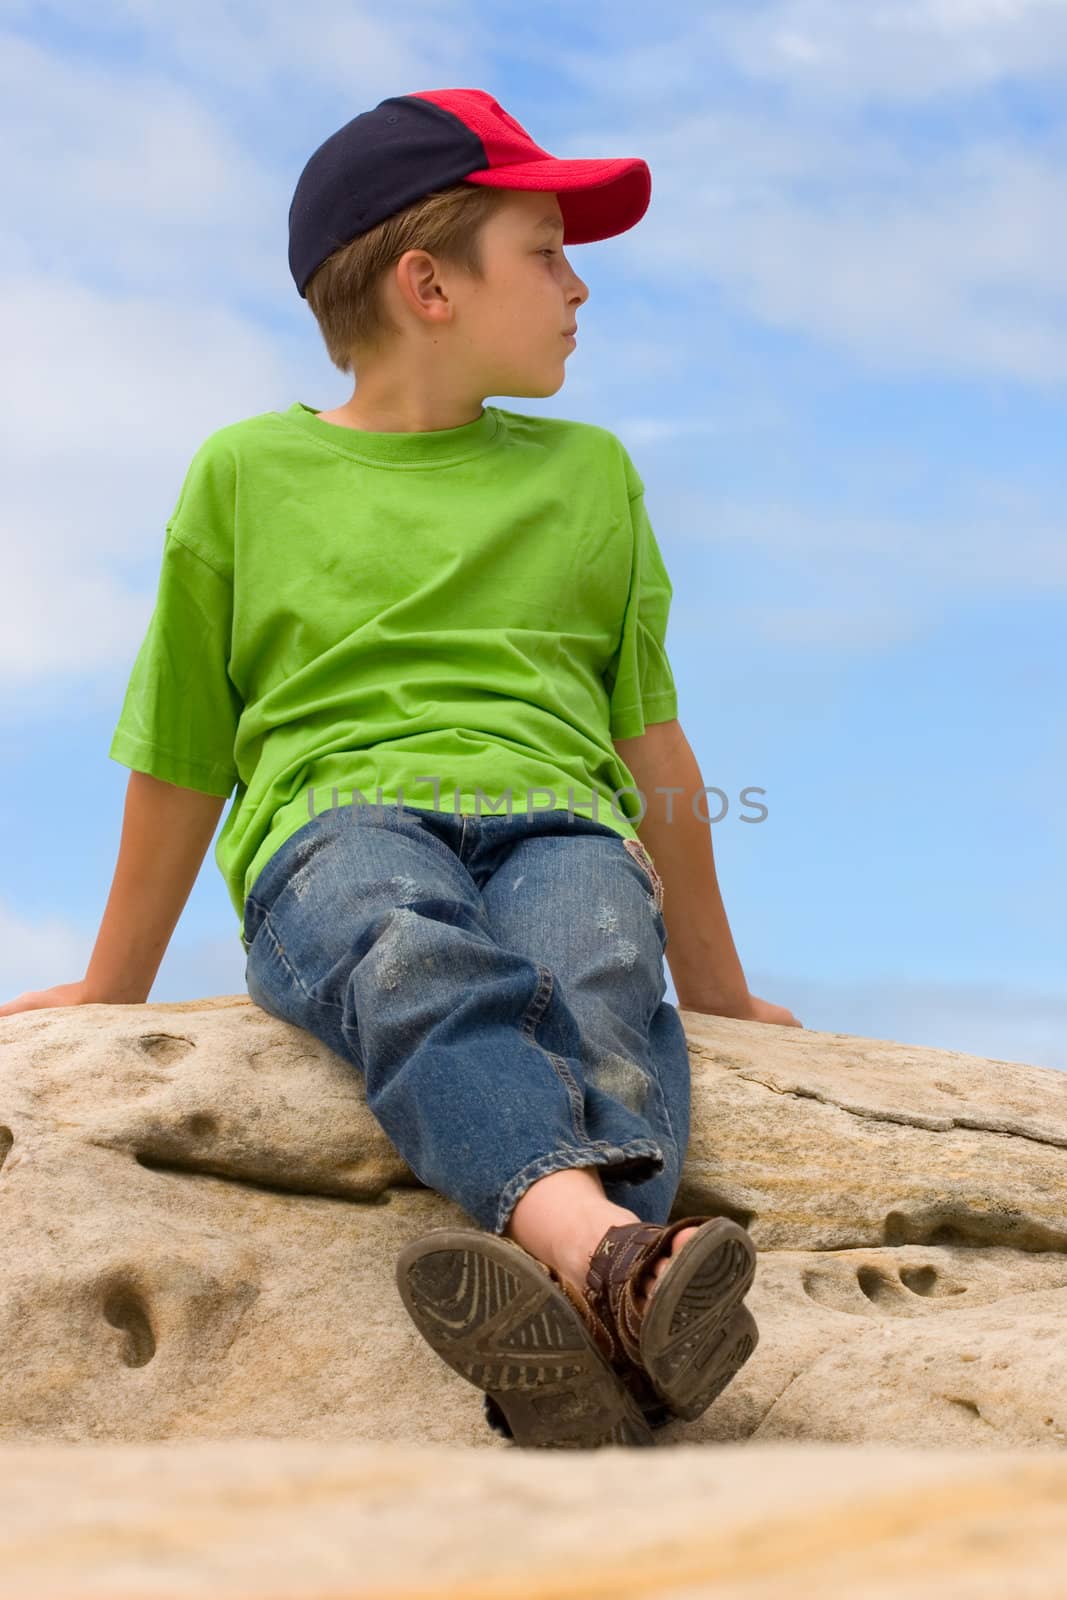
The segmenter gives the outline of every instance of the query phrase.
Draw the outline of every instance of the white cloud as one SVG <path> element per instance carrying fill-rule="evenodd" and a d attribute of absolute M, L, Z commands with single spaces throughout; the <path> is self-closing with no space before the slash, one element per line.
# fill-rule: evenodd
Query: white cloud
<path fill-rule="evenodd" d="M 115 563 L 148 559 L 162 551 L 163 533 L 190 458 L 206 434 L 235 418 L 289 402 L 291 388 L 276 346 L 226 306 L 211 307 L 140 293 L 119 300 L 61 277 L 5 278 L 0 273 L 0 335 L 4 343 L 6 376 L 0 435 L 0 556 L 5 572 L 6 621 L 0 636 L 0 674 L 9 686 L 122 664 L 129 666 L 150 614 L 152 595 L 120 578 Z M 9 693 L 0 702 L 16 715 L 17 705 Z"/>
<path fill-rule="evenodd" d="M 1031 507 L 1013 511 L 1011 496 L 1000 504 L 991 485 L 987 504 L 961 506 L 911 519 L 800 506 L 793 502 L 766 499 L 726 500 L 704 492 L 667 489 L 655 494 L 654 519 L 656 527 L 678 538 L 714 545 L 736 543 L 780 561 L 792 561 L 816 574 L 830 572 L 881 587 L 897 578 L 915 596 L 917 579 L 922 579 L 921 596 L 934 601 L 939 590 L 961 596 L 971 587 L 1015 585 L 1043 589 L 1067 586 L 1067 529 L 1062 516 Z"/>
<path fill-rule="evenodd" d="M 637 416 L 613 420 L 611 427 L 628 445 L 639 446 L 695 436 L 699 437 L 720 435 L 728 429 L 723 417 L 665 417 Z"/>
<path fill-rule="evenodd" d="M 908 607 L 902 595 L 890 600 L 871 594 L 861 603 L 843 594 L 837 606 L 812 604 L 740 606 L 733 612 L 733 626 L 746 634 L 791 649 L 798 655 L 815 649 L 836 654 L 847 652 L 851 655 L 879 653 L 913 639 L 925 632 L 929 626 L 929 615 Z M 707 631 L 706 612 L 703 627 Z"/>
<path fill-rule="evenodd" d="M 61 917 L 22 918 L 0 902 L 0 1005 L 24 992 L 76 981 L 84 975 L 92 947 L 85 934 Z M 0 1017 L 0 1029 L 5 1025 Z"/>
<path fill-rule="evenodd" d="M 884 6 L 812 0 L 756 5 L 745 1 L 675 20 L 673 33 L 653 44 L 627 38 L 613 54 L 565 58 L 594 111 L 570 131 L 566 154 L 598 150 L 643 154 L 653 173 L 652 206 L 640 225 L 612 243 L 661 303 L 671 302 L 697 350 L 707 328 L 734 312 L 838 350 L 875 373 L 1001 377 L 1037 385 L 1063 385 L 1067 375 L 1067 120 L 1051 113 L 1067 73 L 1067 7 L 1038 0 L 1008 6 L 951 6 L 908 0 Z M 1037 114 L 1042 79 L 1052 79 L 1047 116 L 1026 118 L 1007 95 L 980 100 L 978 90 L 1032 87 Z M 617 93 L 596 115 L 607 82 Z M 909 103 L 929 97 L 926 118 Z"/>
<path fill-rule="evenodd" d="M 1067 589 L 1067 522 L 1018 485 L 976 475 L 951 506 L 911 517 L 848 510 L 830 502 L 827 508 L 768 498 L 734 499 L 653 479 L 645 486 L 649 511 L 672 573 L 681 566 L 676 554 L 683 543 L 720 551 L 743 550 L 764 591 L 763 598 L 747 604 L 749 588 L 732 579 L 731 603 L 716 625 L 720 636 L 760 640 L 792 650 L 798 661 L 811 655 L 870 656 L 936 634 L 948 611 L 959 611 L 995 592 L 1008 602 L 1023 593 Z M 698 586 L 676 584 L 671 626 L 680 633 L 707 635 L 709 595 Z M 893 474 L 889 465 L 868 471 L 867 496 L 871 506 L 893 490 Z"/>
<path fill-rule="evenodd" d="M 96 938 L 96 930 L 81 929 L 62 916 L 23 917 L 0 903 L 0 1006 L 19 995 L 79 981 L 86 972 Z M 187 921 L 181 924 L 164 957 L 150 995 L 152 1002 L 245 993 L 245 956 L 238 937 L 237 924 L 217 875 L 208 883 L 198 880 L 194 895 L 223 904 L 228 936 L 205 936 L 191 930 Z M 0 1016 L 0 1033 L 6 1020 Z"/>
<path fill-rule="evenodd" d="M 14 158 L 5 166 L 5 221 L 0 313 L 6 376 L 0 435 L 0 554 L 6 577 L 7 623 L 0 638 L 0 673 L 10 686 L 131 661 L 151 608 L 151 596 L 118 577 L 115 561 L 144 559 L 161 550 L 164 529 L 192 452 L 212 428 L 288 398 L 278 345 L 237 309 L 241 266 L 248 294 L 262 298 L 278 280 L 277 268 L 264 266 L 271 179 L 190 92 L 171 81 L 68 61 L 9 35 L 0 56 L 0 136 Z M 4 695 L 2 705 L 17 716 L 15 697 Z"/>
<path fill-rule="evenodd" d="M 11 156 L 4 168 L 4 265 L 21 267 L 46 276 L 109 288 L 113 295 L 160 293 L 210 306 L 241 293 L 257 298 L 277 290 L 287 266 L 277 260 L 277 236 L 284 233 L 285 207 L 277 221 L 278 183 L 251 141 L 209 109 L 207 98 L 163 71 L 132 72 L 62 57 L 8 34 L 0 51 L 0 137 Z M 77 373 L 77 346 L 67 352 Z"/>
<path fill-rule="evenodd" d="M 271 114 L 289 116 L 291 87 L 296 82 L 318 92 L 325 89 L 361 110 L 388 95 L 441 84 L 475 82 L 492 74 L 491 55 L 499 29 L 492 13 L 484 23 L 464 0 L 424 0 L 385 12 L 365 0 L 304 0 L 298 8 L 279 0 L 228 0 L 223 7 L 210 0 L 120 0 L 92 16 L 92 40 L 98 50 L 113 42 L 134 43 L 142 74 L 159 73 L 166 81 L 187 76 L 202 84 L 220 86 L 232 100 L 258 95 Z M 86 28 L 86 9 L 80 0 L 49 0 L 51 19 L 68 22 L 78 33 Z M 0 17 L 14 24 L 32 24 L 37 6 L 10 3 L 0 10 Z"/>
<path fill-rule="evenodd" d="M 1067 996 L 1006 983 L 891 979 L 827 980 L 752 973 L 748 975 L 752 990 L 775 1004 L 786 1005 L 807 1028 L 956 1051 L 994 1059 L 1067 1070 Z"/>
<path fill-rule="evenodd" d="M 997 375 L 1040 385 L 1062 385 L 1067 377 L 1067 140 L 1061 135 L 1044 151 L 977 138 L 920 152 L 886 134 L 864 136 L 847 127 L 806 126 L 800 118 L 763 111 L 756 113 L 711 112 L 635 131 L 631 142 L 647 151 L 654 178 L 654 216 L 624 238 L 632 266 L 674 300 L 690 327 L 723 316 L 721 300 L 755 320 L 835 347 L 870 369 L 890 373 Z"/>
<path fill-rule="evenodd" d="M 1016 76 L 1053 77 L 1067 65 L 1067 14 L 1061 0 L 893 0 L 889 3 L 848 0 L 778 0 L 774 3 L 719 7 L 703 16 L 700 30 L 708 47 L 718 50 L 754 80 L 773 80 L 798 97 L 832 97 L 857 103 L 872 100 L 914 102 L 974 91 Z"/>

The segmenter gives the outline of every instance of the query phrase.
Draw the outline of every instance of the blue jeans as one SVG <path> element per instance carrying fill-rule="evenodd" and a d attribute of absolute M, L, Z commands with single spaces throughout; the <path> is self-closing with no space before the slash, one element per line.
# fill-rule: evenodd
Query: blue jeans
<path fill-rule="evenodd" d="M 533 1182 L 561 1169 L 597 1166 L 607 1197 L 651 1223 L 667 1223 L 690 1137 L 690 1068 L 685 1033 L 676 1008 L 664 1000 L 662 886 L 644 846 L 601 823 L 562 810 L 477 817 L 386 802 L 326 808 L 286 840 L 260 873 L 246 902 L 243 927 L 248 995 L 268 1013 L 306 1029 L 356 1066 L 364 1081 L 369 1108 L 416 1178 L 458 1204 L 483 1229 L 503 1234 L 516 1201 Z"/>

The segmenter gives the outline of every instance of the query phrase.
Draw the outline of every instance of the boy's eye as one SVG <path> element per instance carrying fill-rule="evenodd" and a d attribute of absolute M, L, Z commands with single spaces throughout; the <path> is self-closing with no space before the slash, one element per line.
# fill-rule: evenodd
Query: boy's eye
<path fill-rule="evenodd" d="M 544 253 L 546 254 L 553 255 L 557 252 L 551 248 L 546 248 L 539 253 Z"/>

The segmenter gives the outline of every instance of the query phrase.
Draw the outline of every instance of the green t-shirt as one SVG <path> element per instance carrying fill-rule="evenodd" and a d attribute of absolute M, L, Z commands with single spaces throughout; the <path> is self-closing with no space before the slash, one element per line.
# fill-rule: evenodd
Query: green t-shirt
<path fill-rule="evenodd" d="M 207 437 L 192 459 L 165 534 L 155 610 L 134 664 L 108 755 L 128 767 L 203 793 L 234 798 L 214 850 L 238 918 L 259 873 L 288 836 L 329 806 L 384 802 L 488 816 L 513 814 L 568 808 L 633 838 L 643 810 L 633 778 L 612 744 L 677 715 L 676 691 L 664 644 L 672 588 L 644 507 L 644 486 L 620 440 L 599 425 L 484 407 L 480 418 L 457 428 L 413 433 L 365 432 L 326 422 L 297 402 L 223 427 Z"/>

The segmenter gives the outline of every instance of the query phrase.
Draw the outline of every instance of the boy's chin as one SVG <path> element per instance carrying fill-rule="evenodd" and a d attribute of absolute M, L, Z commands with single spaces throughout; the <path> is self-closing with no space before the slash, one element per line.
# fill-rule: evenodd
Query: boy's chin
<path fill-rule="evenodd" d="M 495 391 L 517 398 L 546 398 L 557 393 L 563 386 L 567 374 L 562 369 L 554 376 L 546 374 L 538 378 L 532 377 L 516 382 L 514 386 Z"/>

